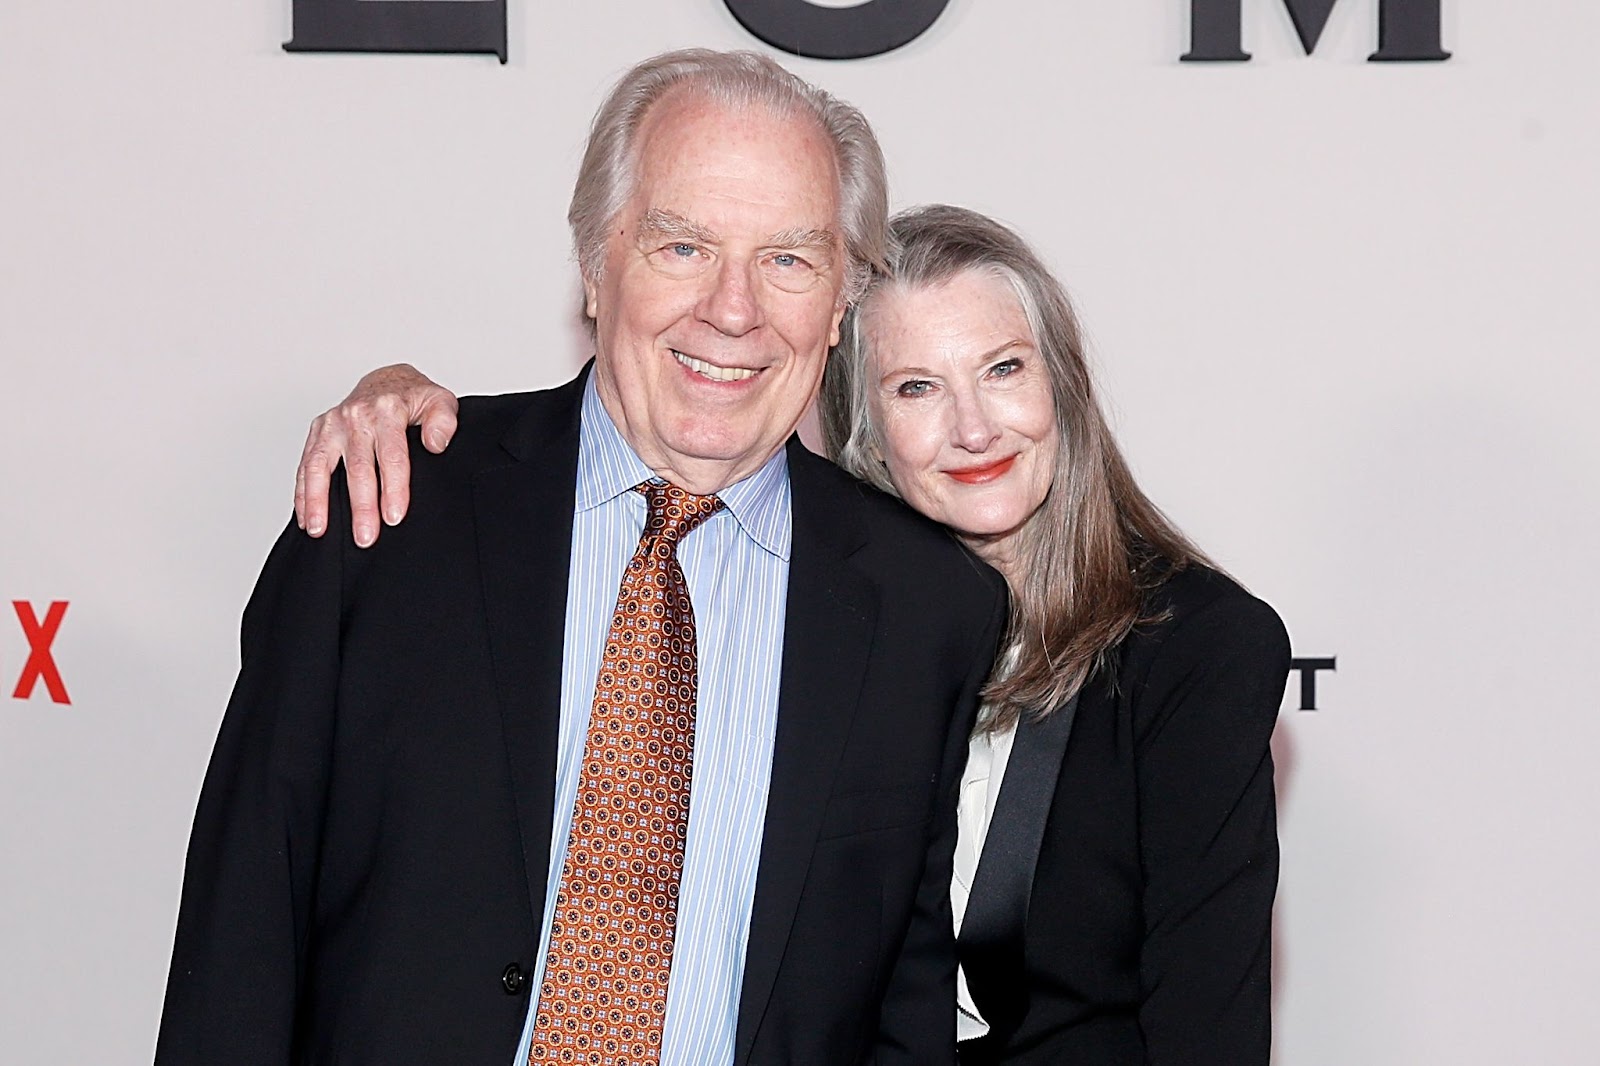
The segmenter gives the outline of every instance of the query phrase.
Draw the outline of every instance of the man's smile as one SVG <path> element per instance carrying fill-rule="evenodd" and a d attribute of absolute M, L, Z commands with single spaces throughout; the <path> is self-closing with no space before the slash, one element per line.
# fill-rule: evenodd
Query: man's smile
<path fill-rule="evenodd" d="M 693 372 L 715 381 L 724 382 L 735 382 L 749 379 L 761 372 L 757 369 L 730 367 L 722 367 L 688 355 L 676 349 L 669 349 L 678 363 Z"/>

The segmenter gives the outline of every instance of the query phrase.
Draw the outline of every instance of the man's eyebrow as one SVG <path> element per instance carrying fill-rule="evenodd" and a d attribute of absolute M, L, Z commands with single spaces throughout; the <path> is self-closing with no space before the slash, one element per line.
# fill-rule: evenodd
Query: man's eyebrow
<path fill-rule="evenodd" d="M 768 247 L 789 248 L 822 248 L 830 251 L 837 247 L 838 239 L 834 231 L 826 228 L 796 228 L 779 232 L 771 237 L 766 243 Z"/>
<path fill-rule="evenodd" d="M 646 210 L 640 220 L 639 229 L 641 233 L 665 238 L 682 239 L 704 244 L 715 244 L 719 238 L 713 232 L 700 224 L 669 210 L 658 208 L 651 208 Z"/>
<path fill-rule="evenodd" d="M 717 234 L 705 226 L 675 212 L 661 208 L 649 208 L 641 217 L 638 228 L 641 234 L 659 238 L 680 239 L 702 244 L 717 244 L 720 240 Z M 838 238 L 835 232 L 828 228 L 797 227 L 774 234 L 764 242 L 765 246 L 777 248 L 816 248 L 830 251 L 837 247 Z"/>

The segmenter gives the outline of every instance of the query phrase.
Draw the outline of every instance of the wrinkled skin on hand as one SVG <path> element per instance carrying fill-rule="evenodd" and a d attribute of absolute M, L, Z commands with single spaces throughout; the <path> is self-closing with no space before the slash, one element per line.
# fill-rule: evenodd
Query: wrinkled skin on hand
<path fill-rule="evenodd" d="M 341 403 L 312 420 L 296 476 L 294 502 L 297 524 L 311 536 L 319 537 L 327 530 L 329 480 L 341 459 L 345 463 L 352 509 L 352 536 L 358 546 L 367 547 L 376 541 L 382 524 L 395 525 L 403 519 L 408 508 L 410 467 L 406 431 L 411 424 L 420 426 L 423 445 L 434 454 L 445 450 L 457 427 L 457 398 L 408 364 L 396 364 L 368 372 Z"/>

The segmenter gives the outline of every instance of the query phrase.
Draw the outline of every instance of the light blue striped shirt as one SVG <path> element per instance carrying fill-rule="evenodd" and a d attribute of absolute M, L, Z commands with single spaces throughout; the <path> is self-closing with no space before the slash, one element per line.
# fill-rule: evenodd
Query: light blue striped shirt
<path fill-rule="evenodd" d="M 696 618 L 699 672 L 689 820 L 665 1021 L 661 1066 L 724 1066 L 733 1060 L 738 1007 L 766 806 L 775 732 L 791 537 L 791 494 L 785 454 L 781 450 L 754 474 L 717 494 L 726 506 L 686 536 L 678 549 Z M 629 448 L 600 401 L 591 374 L 583 398 L 565 635 L 550 872 L 530 1007 L 513 1066 L 526 1066 L 604 637 L 613 615 L 624 568 L 638 546 L 647 513 L 645 499 L 631 488 L 655 476 Z"/>

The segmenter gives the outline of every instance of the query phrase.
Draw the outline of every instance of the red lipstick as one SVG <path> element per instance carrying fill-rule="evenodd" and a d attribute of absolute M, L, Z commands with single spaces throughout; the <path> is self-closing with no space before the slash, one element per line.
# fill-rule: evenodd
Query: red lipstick
<path fill-rule="evenodd" d="M 994 480 L 1005 474 L 1012 466 L 1017 458 L 1017 454 L 988 465 L 957 470 L 947 470 L 946 474 L 955 480 L 968 484 L 980 484 Z"/>

